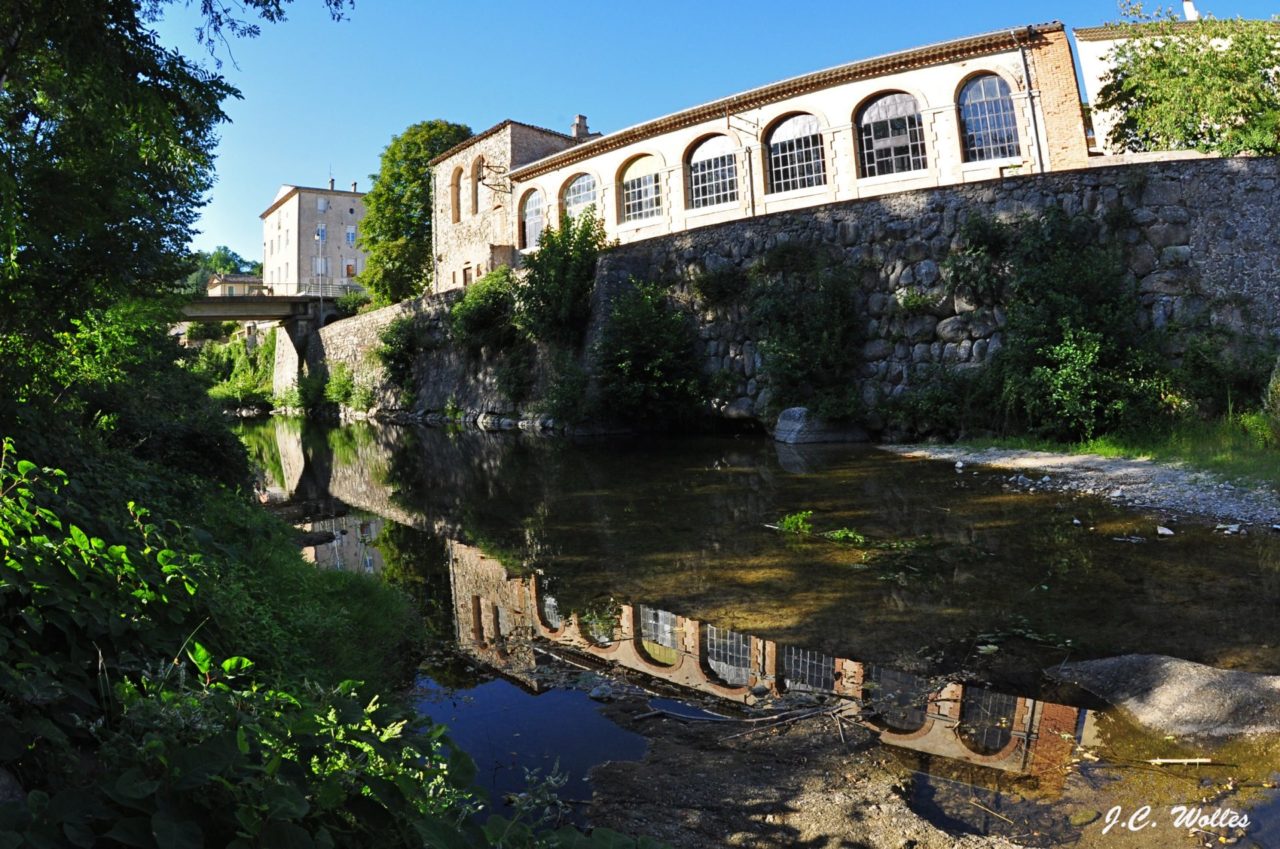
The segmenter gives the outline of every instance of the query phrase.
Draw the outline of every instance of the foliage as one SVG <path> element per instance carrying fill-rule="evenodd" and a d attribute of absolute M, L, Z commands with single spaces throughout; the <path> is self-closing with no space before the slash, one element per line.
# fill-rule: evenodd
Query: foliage
<path fill-rule="evenodd" d="M 365 291 L 350 291 L 338 297 L 334 303 L 338 318 L 347 318 L 355 315 L 363 311 L 370 306 L 372 302 L 370 297 Z"/>
<path fill-rule="evenodd" d="M 355 379 L 349 367 L 345 364 L 340 362 L 331 364 L 328 378 L 324 390 L 324 399 L 332 404 L 347 405 L 350 401 L 355 389 Z"/>
<path fill-rule="evenodd" d="M 452 334 L 459 343 L 475 356 L 485 349 L 498 352 L 516 343 L 519 337 L 514 324 L 516 297 L 514 276 L 508 267 L 500 266 L 484 276 L 465 290 L 461 299 L 451 307 L 449 320 Z"/>
<path fill-rule="evenodd" d="M 693 291 L 709 305 L 716 306 L 730 303 L 747 293 L 749 281 L 748 275 L 738 268 L 729 266 L 712 271 L 706 271 L 696 276 L 691 283 Z"/>
<path fill-rule="evenodd" d="M 210 396 L 224 405 L 238 407 L 253 403 L 266 403 L 272 394 L 276 338 L 276 331 L 273 327 L 251 351 L 245 337 L 238 337 L 225 344 L 208 343 L 199 350 L 192 367 L 196 373 L 212 382 L 209 392 Z"/>
<path fill-rule="evenodd" d="M 409 406 L 414 395 L 413 384 L 413 373 L 414 365 L 421 353 L 428 349 L 429 339 L 414 315 L 406 315 L 392 321 L 379 333 L 380 347 L 376 349 L 376 356 L 383 367 L 386 381 L 399 391 L 402 405 Z"/>
<path fill-rule="evenodd" d="M 602 220 L 594 215 L 594 209 L 589 208 L 574 218 L 562 217 L 559 228 L 548 228 L 542 233 L 537 251 L 524 257 L 527 275 L 516 291 L 516 323 L 525 333 L 538 342 L 570 348 L 581 346 L 590 314 L 591 298 L 598 255 L 608 244 Z"/>
<path fill-rule="evenodd" d="M 1280 20 L 1260 21 L 1203 19 L 1195 22 L 1178 22 L 1172 13 L 1145 15 L 1139 2 L 1121 3 L 1129 22 L 1118 25 L 1123 33 L 1113 52 L 1111 72 L 1098 100 L 1097 109 L 1114 110 L 1119 118 L 1109 140 L 1122 149 L 1137 151 L 1192 148 L 1228 156 L 1244 153 L 1267 155 L 1280 154 Z"/>
<path fill-rule="evenodd" d="M 778 527 L 782 532 L 796 534 L 812 534 L 812 522 L 813 510 L 805 510 L 789 514 L 780 519 Z"/>
<path fill-rule="evenodd" d="M 1127 278 L 1119 246 L 1101 241 L 1097 223 L 1081 216 L 1071 217 L 1053 207 L 1039 217 L 1006 224 L 974 217 L 961 228 L 965 245 L 946 261 L 950 289 L 984 306 L 1003 302 L 1008 315 L 1003 346 L 983 378 L 997 387 L 1002 420 L 990 424 L 1060 439 L 1088 438 L 1096 433 L 1140 426 L 1172 411 L 1171 384 L 1161 369 L 1161 359 L 1137 325 L 1139 305 L 1132 281 Z"/>
<path fill-rule="evenodd" d="M 347 403 L 350 408 L 360 411 L 366 411 L 370 409 L 374 406 L 376 399 L 374 387 L 358 379 Z"/>
<path fill-rule="evenodd" d="M 1268 344 L 1216 328 L 1194 331 L 1184 328 L 1176 328 L 1184 345 L 1177 367 L 1170 375 L 1177 396 L 1182 406 L 1200 416 L 1229 415 L 1233 409 L 1254 408 L 1265 393 L 1268 377 L 1276 351 L 1274 343 Z"/>
<path fill-rule="evenodd" d="M 429 161 L 472 136 L 470 127 L 436 119 L 413 124 L 392 139 L 381 155 L 379 174 L 373 176 L 373 185 L 365 197 L 366 213 L 361 222 L 358 245 L 369 254 L 366 267 L 357 280 L 382 303 L 393 303 L 419 295 L 426 290 L 432 279 L 432 182 Z"/>
<path fill-rule="evenodd" d="M 827 539 L 836 542 L 849 543 L 855 545 L 862 545 L 866 543 L 867 539 L 865 535 L 851 528 L 844 527 L 821 533 L 820 535 Z"/>
<path fill-rule="evenodd" d="M 196 269 L 186 276 L 182 286 L 183 290 L 198 295 L 204 295 L 208 282 L 213 275 L 226 275 L 248 273 L 261 274 L 261 264 L 249 261 L 226 246 L 218 246 L 213 252 L 195 251 L 190 258 L 196 265 Z"/>
<path fill-rule="evenodd" d="M 189 325 L 185 337 L 190 341 L 217 340 L 223 340 L 229 337 L 239 326 L 235 321 L 229 322 L 194 322 Z"/>
<path fill-rule="evenodd" d="M 762 358 L 762 377 L 773 392 L 773 407 L 807 406 L 820 417 L 831 419 L 850 418 L 862 410 L 857 388 L 866 318 L 857 301 L 858 279 L 855 271 L 810 248 L 786 244 L 771 252 L 751 271 L 754 279 L 750 294 L 751 319 L 759 335 Z"/>
<path fill-rule="evenodd" d="M 1262 409 L 1269 421 L 1277 442 L 1280 442 L 1280 356 L 1276 361 L 1263 396 Z"/>
<path fill-rule="evenodd" d="M 705 395 L 696 363 L 693 329 L 683 314 L 672 308 L 662 287 L 655 284 L 632 281 L 633 287 L 616 298 L 594 352 L 599 376 L 602 408 L 612 417 L 645 423 L 672 423 L 687 420 L 695 415 Z"/>
<path fill-rule="evenodd" d="M 541 410 L 560 423 L 581 421 L 588 416 L 587 392 L 589 376 L 571 352 L 561 352 L 555 356 L 550 371 L 550 375 L 541 405 Z"/>

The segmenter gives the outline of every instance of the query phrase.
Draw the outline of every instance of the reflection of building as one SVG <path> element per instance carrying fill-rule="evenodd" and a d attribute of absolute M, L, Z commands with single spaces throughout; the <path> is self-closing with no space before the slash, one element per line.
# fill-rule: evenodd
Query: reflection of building
<path fill-rule="evenodd" d="M 282 185 L 272 203 L 260 216 L 263 222 L 263 284 L 270 295 L 298 294 L 335 297 L 360 289 L 354 279 L 365 267 L 366 253 L 356 246 L 358 227 L 365 214 L 363 193 L 357 192 L 355 182 L 350 191 L 336 190 L 332 178 L 328 189 Z"/>
<path fill-rule="evenodd" d="M 677 686 L 750 705 L 762 693 L 813 692 L 841 695 L 861 704 L 860 721 L 877 732 L 884 743 L 1008 772 L 1061 778 L 1076 738 L 1082 710 L 951 682 L 940 687 L 934 681 L 889 669 L 777 643 L 641 605 L 621 604 L 611 628 L 601 628 L 599 617 L 564 616 L 554 598 L 541 592 L 538 577 L 511 578 L 501 564 L 473 547 L 451 541 L 450 571 L 459 646 L 475 657 L 520 680 L 528 680 L 534 665 L 533 639 L 572 650 L 576 655 L 638 671 Z"/>
<path fill-rule="evenodd" d="M 384 565 L 382 553 L 372 543 L 381 530 L 385 520 L 375 517 L 367 517 L 352 514 L 315 521 L 303 527 L 309 531 L 327 531 L 333 534 L 332 541 L 303 549 L 303 558 L 321 567 L 370 574 L 382 572 Z"/>

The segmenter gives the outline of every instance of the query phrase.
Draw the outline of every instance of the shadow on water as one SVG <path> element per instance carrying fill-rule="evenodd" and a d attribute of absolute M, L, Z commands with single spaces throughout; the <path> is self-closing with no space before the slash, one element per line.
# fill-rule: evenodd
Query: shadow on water
<path fill-rule="evenodd" d="M 1273 616 L 1280 593 L 1280 546 L 1273 537 L 1222 537 L 1205 528 L 1175 525 L 1176 537 L 1157 539 L 1154 520 L 1081 497 L 1006 492 L 1001 476 L 846 446 L 797 449 L 750 438 L 575 444 L 512 435 L 376 428 L 299 429 L 245 428 L 263 470 L 262 497 L 282 505 L 337 503 L 352 512 L 315 509 L 312 523 L 329 522 L 335 540 L 312 552 L 319 564 L 381 572 L 416 595 L 435 634 L 455 640 L 467 659 L 441 655 L 427 672 L 423 710 L 451 724 L 463 747 L 485 754 L 497 793 L 514 792 L 523 767 L 545 767 L 549 757 L 576 772 L 597 761 L 579 758 L 578 739 L 595 759 L 637 756 L 580 692 L 547 687 L 549 658 L 561 655 L 636 671 L 697 697 L 745 705 L 808 693 L 849 702 L 852 717 L 901 752 L 901 768 L 916 774 L 911 801 L 918 812 L 954 832 L 1001 833 L 1029 844 L 1164 845 L 1155 837 L 1115 830 L 1100 838 L 1106 810 L 1218 798 L 1253 806 L 1261 820 L 1249 838 L 1274 832 L 1279 801 L 1265 786 L 1280 762 L 1274 744 L 1238 745 L 1217 758 L 1238 766 L 1229 777 L 1211 768 L 1143 769 L 1141 761 L 1189 749 L 1142 732 L 1081 697 L 1044 684 L 1039 669 L 1064 660 L 1134 652 L 1158 653 L 1255 672 L 1280 672 Z M 765 526 L 803 509 L 818 534 L 847 527 L 846 542 L 780 533 Z M 590 728 L 572 740 L 553 740 L 549 729 Z"/>

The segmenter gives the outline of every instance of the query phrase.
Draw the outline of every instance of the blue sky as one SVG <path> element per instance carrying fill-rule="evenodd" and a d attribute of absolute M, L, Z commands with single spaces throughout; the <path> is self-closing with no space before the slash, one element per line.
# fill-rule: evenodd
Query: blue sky
<path fill-rule="evenodd" d="M 224 75 L 244 97 L 225 106 L 232 122 L 222 127 L 217 163 L 218 181 L 202 214 L 193 248 L 208 250 L 223 243 L 251 260 L 262 259 L 260 218 L 280 184 L 325 185 L 331 173 L 341 189 L 355 181 L 366 191 L 390 137 L 417 121 L 440 118 L 468 125 L 478 132 L 508 117 L 566 132 L 575 113 L 587 114 L 592 130 L 607 132 L 772 81 L 900 49 L 1030 23 L 1061 20 L 1070 28 L 1101 24 L 1120 17 L 1114 0 L 984 0 L 980 2 L 820 2 L 785 4 L 740 0 L 653 1 L 617 4 L 588 0 L 536 4 L 453 0 L 359 0 L 345 22 L 331 22 L 320 0 L 294 0 L 287 22 L 263 25 L 258 39 L 236 41 L 218 51 Z M 164 42 L 193 56 L 208 56 L 194 41 L 195 12 L 175 3 L 158 27 Z M 1221 17 L 1263 18 L 1276 14 L 1275 0 L 1197 0 L 1200 11 Z"/>

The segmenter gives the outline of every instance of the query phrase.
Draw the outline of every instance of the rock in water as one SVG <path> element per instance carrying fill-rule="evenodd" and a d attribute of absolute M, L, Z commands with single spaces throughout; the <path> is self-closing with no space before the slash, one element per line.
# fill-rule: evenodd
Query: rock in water
<path fill-rule="evenodd" d="M 1145 727 L 1180 737 L 1219 737 L 1280 733 L 1280 677 L 1225 670 L 1162 655 L 1125 655 L 1113 658 L 1070 663 L 1045 670 L 1050 677 L 1075 684 L 1125 710 Z"/>
<path fill-rule="evenodd" d="M 779 415 L 775 426 L 774 435 L 775 441 L 788 444 L 867 442 L 869 437 L 866 431 L 854 425 L 842 425 L 825 421 L 812 415 L 808 409 L 803 407 L 793 407 L 782 411 Z"/>

